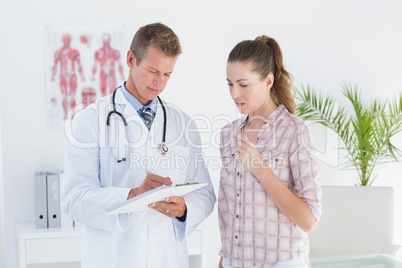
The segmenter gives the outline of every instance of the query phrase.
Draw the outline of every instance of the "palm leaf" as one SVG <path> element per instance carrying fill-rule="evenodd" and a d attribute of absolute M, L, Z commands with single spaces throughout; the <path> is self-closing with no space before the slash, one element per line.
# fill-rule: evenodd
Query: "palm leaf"
<path fill-rule="evenodd" d="M 394 146 L 390 140 L 393 136 L 402 131 L 402 94 L 397 98 L 391 101 L 383 102 L 379 100 L 375 100 L 370 106 L 366 106 L 363 101 L 357 87 L 353 87 L 349 84 L 342 84 L 342 94 L 349 100 L 353 107 L 354 114 L 351 116 L 347 113 L 344 106 L 342 106 L 330 96 L 324 96 L 320 93 L 317 94 L 310 86 L 302 87 L 302 91 L 297 90 L 296 98 L 301 102 L 297 105 L 296 113 L 300 118 L 322 124 L 336 132 L 345 144 L 344 148 L 347 152 L 347 157 L 349 161 L 345 166 L 356 168 L 360 178 L 360 185 L 371 185 L 376 177 L 373 173 L 374 168 L 380 165 L 391 162 L 398 161 L 402 155 L 402 151 Z"/>

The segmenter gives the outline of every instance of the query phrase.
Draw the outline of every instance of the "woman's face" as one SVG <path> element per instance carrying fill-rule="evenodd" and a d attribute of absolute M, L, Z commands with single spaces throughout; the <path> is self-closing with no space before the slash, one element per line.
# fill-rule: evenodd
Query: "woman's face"
<path fill-rule="evenodd" d="M 231 96 L 239 110 L 242 114 L 257 115 L 264 115 L 266 110 L 270 108 L 270 103 L 273 104 L 270 97 L 270 89 L 273 85 L 274 77 L 271 73 L 266 78 L 262 79 L 260 75 L 252 71 L 253 67 L 252 62 L 228 62 L 226 71 L 228 84 Z"/>

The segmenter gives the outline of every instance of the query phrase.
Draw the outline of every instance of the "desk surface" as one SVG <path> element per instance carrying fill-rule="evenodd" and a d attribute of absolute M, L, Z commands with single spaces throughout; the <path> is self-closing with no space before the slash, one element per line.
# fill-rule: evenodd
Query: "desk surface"
<path fill-rule="evenodd" d="M 346 256 L 337 257 L 315 258 L 310 260 L 311 266 L 313 268 L 357 268 L 355 267 L 364 268 L 402 268 L 402 257 L 400 256 L 384 254 L 370 254 L 366 255 Z"/>
<path fill-rule="evenodd" d="M 79 262 L 82 258 L 82 244 L 83 226 L 81 225 L 75 228 L 50 228 L 36 229 L 34 222 L 17 224 L 16 229 L 19 243 L 20 267 L 26 268 L 28 264 L 58 263 L 71 262 Z M 203 230 L 198 228 L 186 238 L 187 242 L 188 256 L 200 256 L 201 259 L 206 257 L 202 255 L 205 249 L 203 241 Z"/>
<path fill-rule="evenodd" d="M 16 225 L 17 234 L 19 238 L 28 239 L 41 238 L 64 237 L 81 237 L 83 229 L 82 224 L 75 228 L 72 227 L 68 228 L 36 228 L 35 223 L 29 222 L 24 223 L 20 223 Z"/>

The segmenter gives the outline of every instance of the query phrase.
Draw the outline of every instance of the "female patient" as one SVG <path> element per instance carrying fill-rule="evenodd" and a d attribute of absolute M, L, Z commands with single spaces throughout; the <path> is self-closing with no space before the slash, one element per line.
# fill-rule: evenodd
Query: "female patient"
<path fill-rule="evenodd" d="M 266 36 L 259 36 L 254 41 L 246 40 L 236 45 L 230 53 L 227 62 L 227 79 L 231 96 L 243 117 L 223 127 L 221 135 L 221 149 L 222 165 L 219 195 L 219 220 L 222 244 L 219 267 L 229 268 L 246 267 L 308 267 L 309 240 L 307 234 L 315 228 L 321 214 L 321 198 L 322 192 L 318 182 L 319 165 L 317 160 L 311 153 L 314 147 L 310 133 L 303 121 L 295 116 L 295 104 L 292 93 L 292 76 L 284 69 L 281 49 L 275 40 Z"/>

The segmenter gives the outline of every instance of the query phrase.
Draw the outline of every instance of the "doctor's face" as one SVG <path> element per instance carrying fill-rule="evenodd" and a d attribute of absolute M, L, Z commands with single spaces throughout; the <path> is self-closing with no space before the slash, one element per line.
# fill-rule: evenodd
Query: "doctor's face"
<path fill-rule="evenodd" d="M 144 105 L 146 105 L 157 97 L 164 89 L 173 71 L 177 58 L 175 57 L 170 57 L 165 55 L 155 47 L 150 46 L 145 57 L 141 61 L 139 65 L 137 65 L 136 58 L 133 52 L 130 50 L 127 55 L 127 63 L 130 69 L 130 73 L 126 83 L 127 90 L 138 100 Z"/>

